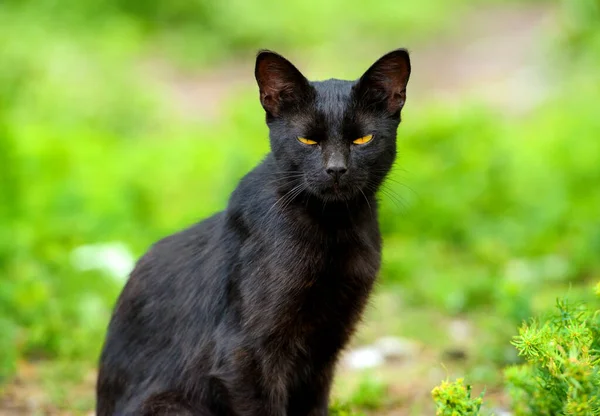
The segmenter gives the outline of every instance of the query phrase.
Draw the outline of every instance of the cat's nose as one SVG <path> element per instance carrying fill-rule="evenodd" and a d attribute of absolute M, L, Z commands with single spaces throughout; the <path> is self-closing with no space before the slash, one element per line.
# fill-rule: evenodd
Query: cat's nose
<path fill-rule="evenodd" d="M 344 165 L 338 164 L 340 165 L 335 164 L 337 165 L 332 165 L 327 167 L 326 172 L 333 177 L 335 181 L 338 181 L 341 176 L 345 173 L 347 172 L 347 167 Z"/>

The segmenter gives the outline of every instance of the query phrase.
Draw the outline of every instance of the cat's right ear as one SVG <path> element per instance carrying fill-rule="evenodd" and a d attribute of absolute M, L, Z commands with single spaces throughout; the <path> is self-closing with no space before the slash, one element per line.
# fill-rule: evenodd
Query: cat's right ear
<path fill-rule="evenodd" d="M 365 73 L 359 80 L 355 88 L 360 99 L 377 104 L 383 104 L 382 107 L 390 114 L 399 114 L 406 100 L 406 88 L 411 72 L 411 66 L 408 51 L 404 49 L 397 49 L 386 54 L 376 61 Z"/>
<path fill-rule="evenodd" d="M 260 91 L 260 100 L 263 107 L 267 113 L 273 116 L 278 116 L 284 107 L 298 103 L 308 96 L 311 88 L 307 80 L 293 64 L 280 55 L 274 52 L 266 50 L 263 50 L 258 53 L 255 67 L 255 75 Z"/>

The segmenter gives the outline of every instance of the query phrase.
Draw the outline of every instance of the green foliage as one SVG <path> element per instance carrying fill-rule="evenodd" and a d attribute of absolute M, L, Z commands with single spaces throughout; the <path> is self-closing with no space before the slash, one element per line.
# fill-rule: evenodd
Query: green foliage
<path fill-rule="evenodd" d="M 452 23 L 446 17 L 449 12 L 458 13 L 469 0 L 423 0 L 419 2 L 401 4 L 393 0 L 382 0 L 369 6 L 367 14 L 363 3 L 358 0 L 334 0 L 324 3 L 295 0 L 274 3 L 268 0 L 245 1 L 241 0 L 174 0 L 170 1 L 154 0 L 66 0 L 59 2 L 52 0 L 7 0 L 4 8 L 13 15 L 20 15 L 54 26 L 56 30 L 64 29 L 85 35 L 126 27 L 131 34 L 151 39 L 153 48 L 157 47 L 176 57 L 193 62 L 211 62 L 216 58 L 264 47 L 279 49 L 319 48 L 325 51 L 334 51 L 342 44 L 354 43 L 360 48 L 371 42 L 390 43 L 389 36 L 398 34 L 398 27 L 402 27 L 403 36 L 423 36 L 429 34 L 431 26 L 441 28 Z"/>
<path fill-rule="evenodd" d="M 15 336 L 16 334 L 16 329 L 13 322 L 4 318 L 0 317 L 0 334 L 3 334 L 0 338 L 0 392 L 2 392 L 2 384 L 15 370 L 17 359 L 19 354 L 18 347 Z"/>
<path fill-rule="evenodd" d="M 519 333 L 512 342 L 521 357 L 525 359 L 526 363 L 509 367 L 505 371 L 506 387 L 511 400 L 511 408 L 516 416 L 534 415 L 547 416 L 558 415 L 591 416 L 600 414 L 600 310 L 592 310 L 582 305 L 574 305 L 565 300 L 558 300 L 556 308 L 556 312 L 542 320 L 534 319 L 520 328 Z M 433 390 L 432 394 L 438 410 L 437 415 L 449 415 L 478 414 L 483 395 L 476 399 L 471 399 L 469 386 L 464 387 L 462 379 L 452 383 L 445 381 Z"/>
<path fill-rule="evenodd" d="M 442 382 L 440 386 L 435 387 L 432 391 L 432 396 L 436 405 L 436 416 L 474 416 L 478 415 L 483 401 L 483 392 L 479 397 L 471 398 L 471 385 L 464 385 L 464 379 L 458 379 L 453 382 L 447 380 Z"/>
<path fill-rule="evenodd" d="M 388 387 L 386 383 L 372 375 L 366 375 L 361 378 L 359 383 L 349 397 L 346 403 L 353 408 L 358 408 L 366 410 L 371 410 L 381 408 L 384 404 L 387 397 Z"/>
<path fill-rule="evenodd" d="M 597 48 L 600 42 L 600 37 L 597 26 L 600 19 L 600 0 L 579 0 L 575 1 L 563 0 L 562 4 L 568 17 L 562 36 L 563 40 L 570 51 L 577 55 L 585 54 L 590 49 L 590 45 L 595 46 L 591 48 L 593 53 L 596 53 L 595 58 L 599 57 Z"/>
<path fill-rule="evenodd" d="M 345 403 L 334 402 L 329 408 L 329 415 L 332 416 L 361 416 L 364 414 L 360 413 L 357 413 L 351 409 L 350 405 L 349 405 Z"/>
<path fill-rule="evenodd" d="M 309 2 L 173 1 L 77 0 L 6 0 L 0 8 L 0 344 L 0 383 L 13 375 L 18 359 L 44 358 L 95 364 L 113 303 L 124 281 L 101 269 L 81 270 L 73 263 L 73 253 L 79 246 L 120 241 L 137 257 L 155 240 L 223 208 L 238 179 L 258 162 L 268 149 L 263 114 L 254 92 L 236 94 L 221 119 L 205 123 L 182 120 L 139 72 L 139 60 L 157 49 L 179 50 L 193 62 L 207 63 L 216 55 L 267 46 L 284 50 L 314 48 L 324 51 L 324 66 L 336 65 L 355 76 L 373 60 L 372 45 L 382 50 L 397 40 L 398 27 L 412 40 L 441 23 L 455 21 L 468 0 L 408 2 L 384 1 L 366 7 L 359 1 Z M 570 24 L 548 83 L 545 100 L 524 116 L 512 117 L 478 102 L 454 101 L 407 105 L 398 140 L 399 160 L 381 195 L 381 222 L 385 242 L 381 288 L 391 291 L 400 286 L 402 308 L 434 310 L 437 316 L 477 313 L 492 315 L 494 326 L 479 348 L 487 352 L 504 343 L 514 327 L 540 308 L 540 296 L 579 282 L 600 272 L 600 193 L 591 191 L 600 183 L 600 123 L 596 106 L 600 99 L 597 1 L 565 1 Z M 387 388 L 370 380 L 357 390 L 352 404 L 364 408 L 381 406 Z M 51 393 L 63 403 L 68 389 L 55 387 Z M 357 55 L 338 62 L 332 56 L 340 50 Z M 571 391 L 579 397 L 590 390 L 583 387 Z M 572 60 L 562 61 L 565 51 L 573 52 Z M 338 47 L 356 43 L 356 48 Z"/>
<path fill-rule="evenodd" d="M 513 407 L 516 415 L 554 415 L 559 414 L 588 416 L 600 414 L 600 358 L 599 354 L 600 340 L 600 311 L 593 312 L 582 306 L 571 305 L 566 301 L 558 301 L 557 312 L 544 322 L 534 321 L 523 326 L 513 342 L 520 354 L 528 363 L 506 369 L 508 390 L 513 402 Z"/>

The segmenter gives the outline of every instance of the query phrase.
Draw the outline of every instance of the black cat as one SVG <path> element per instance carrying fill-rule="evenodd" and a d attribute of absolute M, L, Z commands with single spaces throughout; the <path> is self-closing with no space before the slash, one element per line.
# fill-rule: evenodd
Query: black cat
<path fill-rule="evenodd" d="M 225 210 L 188 229 L 159 241 L 140 259 L 116 305 L 102 354 L 97 386 L 97 415 L 260 415 L 273 416 L 328 415 L 328 398 L 337 357 L 351 336 L 365 306 L 380 266 L 381 239 L 378 225 L 375 194 L 393 164 L 396 154 L 396 134 L 411 69 L 408 51 L 401 49 L 388 53 L 371 66 L 358 81 L 331 80 L 311 83 L 287 60 L 274 52 L 262 51 L 257 56 L 255 72 L 270 134 L 271 151 L 263 162 L 241 180 Z"/>

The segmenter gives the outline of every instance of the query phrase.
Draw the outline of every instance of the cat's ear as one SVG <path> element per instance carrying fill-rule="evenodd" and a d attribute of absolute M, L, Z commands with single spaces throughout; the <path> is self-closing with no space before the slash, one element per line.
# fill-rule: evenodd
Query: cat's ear
<path fill-rule="evenodd" d="M 260 100 L 263 107 L 268 114 L 275 116 L 279 115 L 281 111 L 286 105 L 297 104 L 307 97 L 311 88 L 307 80 L 295 66 L 282 56 L 272 51 L 264 50 L 257 55 L 255 70 L 255 75 L 260 91 Z"/>
<path fill-rule="evenodd" d="M 406 99 L 406 87 L 410 76 L 411 68 L 409 55 L 406 49 L 397 49 L 386 54 L 376 61 L 364 74 L 359 80 L 355 87 L 358 99 L 378 103 L 383 105 L 387 112 L 391 114 L 399 113 L 403 107 Z"/>

